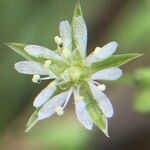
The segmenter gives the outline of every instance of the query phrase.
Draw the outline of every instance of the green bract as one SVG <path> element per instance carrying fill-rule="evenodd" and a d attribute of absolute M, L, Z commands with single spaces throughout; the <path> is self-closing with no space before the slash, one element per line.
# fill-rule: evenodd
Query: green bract
<path fill-rule="evenodd" d="M 56 36 L 54 39 L 57 45 L 57 50 L 53 51 L 47 48 L 41 46 L 35 45 L 29 45 L 17 43 L 6 43 L 9 47 L 22 56 L 28 60 L 26 61 L 22 61 L 15 64 L 15 69 L 20 73 L 33 75 L 32 81 L 35 83 L 39 83 L 40 81 L 52 79 L 53 81 L 44 89 L 37 95 L 34 101 L 33 105 L 36 109 L 30 118 L 27 124 L 27 131 L 33 127 L 38 121 L 49 117 L 56 113 L 60 116 L 65 112 L 63 111 L 67 104 L 70 98 L 73 93 L 75 105 L 76 110 L 76 114 L 79 121 L 84 127 L 90 130 L 93 128 L 93 124 L 97 125 L 108 137 L 108 125 L 107 118 L 113 117 L 113 108 L 109 99 L 104 93 L 106 86 L 96 81 L 107 80 L 115 80 L 121 77 L 122 73 L 122 69 L 117 68 L 127 62 L 142 55 L 139 54 L 128 54 L 112 55 L 116 50 L 118 45 L 117 42 L 111 42 L 107 44 L 102 47 L 96 47 L 94 51 L 89 55 L 86 54 L 87 50 L 87 30 L 85 22 L 82 13 L 81 8 L 79 3 L 77 3 L 73 17 L 72 24 L 71 27 L 68 21 L 62 21 L 59 26 L 60 36 Z"/>

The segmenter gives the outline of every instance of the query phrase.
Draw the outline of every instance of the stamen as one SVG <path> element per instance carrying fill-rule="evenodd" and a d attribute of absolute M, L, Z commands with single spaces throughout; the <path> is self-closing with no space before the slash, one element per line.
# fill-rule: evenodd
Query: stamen
<path fill-rule="evenodd" d="M 46 60 L 44 64 L 45 69 L 46 68 L 50 68 L 49 67 L 51 64 L 51 60 Z"/>
<path fill-rule="evenodd" d="M 56 114 L 60 116 L 64 114 L 63 108 L 61 106 L 57 106 L 56 108 L 55 106 L 55 112 L 58 113 Z"/>
<path fill-rule="evenodd" d="M 45 77 L 39 79 L 41 80 L 50 80 L 52 78 L 48 76 L 49 77 Z"/>
<path fill-rule="evenodd" d="M 33 75 L 32 82 L 37 83 L 39 83 L 40 79 L 41 79 L 39 75 Z"/>
<path fill-rule="evenodd" d="M 70 91 L 70 92 L 67 97 L 65 103 L 64 103 L 62 108 L 64 109 L 68 103 L 69 102 L 72 91 L 72 87 Z"/>
<path fill-rule="evenodd" d="M 57 45 L 62 45 L 63 44 L 62 40 L 59 36 L 55 36 L 54 39 Z"/>
<path fill-rule="evenodd" d="M 96 47 L 93 54 L 96 55 L 98 55 L 100 53 L 101 49 L 100 47 Z"/>

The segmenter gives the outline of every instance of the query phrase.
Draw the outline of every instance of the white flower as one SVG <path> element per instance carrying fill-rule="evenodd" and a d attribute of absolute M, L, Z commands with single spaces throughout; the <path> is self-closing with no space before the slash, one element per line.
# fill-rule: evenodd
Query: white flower
<path fill-rule="evenodd" d="M 56 44 L 62 48 L 62 53 L 61 54 L 40 46 L 34 45 L 29 45 L 24 48 L 26 52 L 32 56 L 40 58 L 44 58 L 45 60 L 44 64 L 38 62 L 32 61 L 25 61 L 19 62 L 15 64 L 15 68 L 18 72 L 26 74 L 33 74 L 33 81 L 39 81 L 53 79 L 55 80 L 49 84 L 46 88 L 41 91 L 35 99 L 33 106 L 40 109 L 38 113 L 38 119 L 41 120 L 49 117 L 55 113 L 59 115 L 63 115 L 63 110 L 68 102 L 70 98 L 72 91 L 74 94 L 74 98 L 76 110 L 76 114 L 78 119 L 87 129 L 91 130 L 93 126 L 92 118 L 90 117 L 89 113 L 86 108 L 84 97 L 81 98 L 80 93 L 80 83 L 78 83 L 78 80 L 84 80 L 88 83 L 94 98 L 98 104 L 103 113 L 104 113 L 105 117 L 109 118 L 113 116 L 113 108 L 109 99 L 103 92 L 106 88 L 105 84 L 100 84 L 94 80 L 115 80 L 119 78 L 122 74 L 121 69 L 113 67 L 104 69 L 94 73 L 89 77 L 84 74 L 84 67 L 89 66 L 95 62 L 102 61 L 106 59 L 112 55 L 115 51 L 117 47 L 117 42 L 111 42 L 101 48 L 97 47 L 93 53 L 86 57 L 85 58 L 83 54 L 83 61 L 85 66 L 81 67 L 74 65 L 76 62 L 72 60 L 69 62 L 70 57 L 63 57 L 65 52 L 63 50 L 67 48 L 70 52 L 72 58 L 73 58 L 72 43 L 72 39 L 71 28 L 67 20 L 60 23 L 60 37 L 55 37 Z M 50 69 L 53 62 L 53 60 L 62 61 L 65 65 L 67 61 L 70 63 L 64 72 L 62 72 L 62 76 L 58 75 Z M 57 87 L 63 83 L 67 83 L 67 81 L 70 85 L 70 89 L 58 94 L 53 96 L 53 95 L 57 89 Z M 86 45 L 85 38 L 78 46 Z M 80 38 L 81 34 L 79 37 L 76 37 L 80 43 Z M 70 82 L 72 79 L 74 82 L 72 85 Z M 83 46 L 82 49 L 84 50 L 87 46 Z M 46 77 L 41 77 L 44 75 Z M 87 78 L 88 77 L 88 81 Z"/>
<path fill-rule="evenodd" d="M 107 44 L 102 47 L 96 47 L 94 51 L 90 55 L 86 56 L 87 46 L 87 30 L 85 22 L 82 16 L 81 8 L 78 3 L 73 17 L 72 28 L 68 21 L 62 21 L 59 27 L 60 35 L 55 37 L 54 39 L 57 45 L 57 50 L 53 51 L 47 48 L 41 46 L 35 45 L 25 45 L 17 43 L 8 44 L 9 47 L 16 51 L 23 56 L 29 60 L 27 61 L 22 61 L 15 64 L 15 69 L 20 73 L 26 74 L 33 75 L 32 81 L 35 83 L 39 83 L 44 80 L 54 80 L 37 95 L 34 101 L 33 105 L 37 110 L 33 114 L 29 120 L 27 127 L 27 131 L 39 120 L 45 119 L 51 116 L 55 113 L 60 116 L 64 114 L 64 109 L 69 101 L 72 94 L 74 95 L 74 99 L 76 110 L 76 114 L 79 121 L 85 128 L 91 130 L 94 123 L 108 136 L 107 128 L 108 128 L 107 118 L 113 117 L 113 108 L 111 103 L 108 97 L 104 93 L 106 86 L 100 81 L 112 80 L 116 80 L 121 77 L 123 71 L 117 67 L 121 65 L 134 58 L 140 56 L 136 54 L 137 55 L 114 56 L 110 56 L 116 51 L 118 44 L 115 42 L 111 42 Z"/>

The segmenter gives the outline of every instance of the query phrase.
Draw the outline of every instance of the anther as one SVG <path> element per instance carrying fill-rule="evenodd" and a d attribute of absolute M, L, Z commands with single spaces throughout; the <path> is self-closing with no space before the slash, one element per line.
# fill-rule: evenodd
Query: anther
<path fill-rule="evenodd" d="M 32 82 L 37 83 L 41 82 L 40 81 L 40 76 L 38 75 L 33 75 Z"/>
<path fill-rule="evenodd" d="M 59 36 L 55 36 L 54 39 L 57 45 L 59 45 L 59 46 L 63 44 L 61 43 L 63 43 L 61 38 Z"/>
<path fill-rule="evenodd" d="M 58 113 L 56 114 L 60 116 L 64 114 L 63 108 L 61 106 L 57 106 L 56 108 L 55 106 L 55 112 Z"/>

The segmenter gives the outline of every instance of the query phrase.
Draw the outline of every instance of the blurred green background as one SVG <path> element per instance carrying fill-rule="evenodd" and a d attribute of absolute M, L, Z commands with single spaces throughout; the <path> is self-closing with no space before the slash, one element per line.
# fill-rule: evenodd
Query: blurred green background
<path fill-rule="evenodd" d="M 72 103 L 70 108 L 68 107 L 63 117 L 54 116 L 46 121 L 41 122 L 28 133 L 24 133 L 25 125 L 28 118 L 33 111 L 32 102 L 34 98 L 42 88 L 48 84 L 45 82 L 37 86 L 31 82 L 31 77 L 22 75 L 16 72 L 13 67 L 13 64 L 23 59 L 3 44 L 3 42 L 9 42 L 32 43 L 40 45 L 53 49 L 57 46 L 54 43 L 54 36 L 58 35 L 58 30 L 59 22 L 67 19 L 71 21 L 72 16 L 76 1 L 74 0 L 0 0 L 0 41 L 2 41 L 0 45 L 0 150 L 17 150 L 15 149 L 27 150 L 85 150 L 92 149 L 97 150 L 101 149 L 106 150 L 150 150 L 150 144 L 150 96 L 150 51 L 150 0 L 82 0 L 81 2 L 89 33 L 88 46 L 89 53 L 97 46 L 102 46 L 110 41 L 117 41 L 119 45 L 118 53 L 122 53 L 135 52 L 144 53 L 144 56 L 122 67 L 124 71 L 124 77 L 119 81 L 112 84 L 108 84 L 108 88 L 107 93 L 112 100 L 115 110 L 115 114 L 113 118 L 109 120 L 110 133 L 111 139 L 106 138 L 101 131 L 95 127 L 93 131 L 89 132 L 80 125 L 77 120 L 74 111 L 74 106 Z"/>

